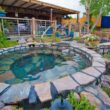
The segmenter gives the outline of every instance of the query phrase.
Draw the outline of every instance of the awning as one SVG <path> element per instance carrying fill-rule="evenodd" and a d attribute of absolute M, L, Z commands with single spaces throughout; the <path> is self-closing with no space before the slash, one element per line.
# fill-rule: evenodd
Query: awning
<path fill-rule="evenodd" d="M 58 14 L 64 15 L 71 14 L 77 14 L 80 12 L 75 10 L 65 8 L 63 7 L 58 6 L 51 4 L 50 4 L 36 0 L 0 0 L 0 5 L 9 9 L 8 11 L 11 10 L 15 9 L 13 10 L 15 11 L 21 8 L 24 9 L 32 10 L 36 11 L 40 11 L 38 10 L 46 12 L 50 12 L 51 8 L 53 11 L 53 13 Z"/>

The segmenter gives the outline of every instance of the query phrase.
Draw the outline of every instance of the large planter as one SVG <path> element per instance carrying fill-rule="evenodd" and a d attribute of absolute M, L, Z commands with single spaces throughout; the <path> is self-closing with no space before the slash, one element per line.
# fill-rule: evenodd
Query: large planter
<path fill-rule="evenodd" d="M 0 17 L 6 17 L 6 12 L 0 12 Z"/>
<path fill-rule="evenodd" d="M 59 38 L 61 37 L 61 36 L 60 32 L 56 32 L 55 36 Z"/>
<path fill-rule="evenodd" d="M 101 41 L 85 41 L 85 44 L 88 46 L 93 47 L 97 46 L 100 42 Z"/>

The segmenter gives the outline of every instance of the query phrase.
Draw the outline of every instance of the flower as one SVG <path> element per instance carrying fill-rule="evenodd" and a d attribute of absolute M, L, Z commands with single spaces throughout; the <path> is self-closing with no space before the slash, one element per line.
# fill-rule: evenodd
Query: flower
<path fill-rule="evenodd" d="M 98 36 L 93 34 L 88 34 L 86 35 L 85 35 L 81 38 L 85 39 L 83 40 L 87 42 L 92 41 L 99 41 L 100 40 Z"/>

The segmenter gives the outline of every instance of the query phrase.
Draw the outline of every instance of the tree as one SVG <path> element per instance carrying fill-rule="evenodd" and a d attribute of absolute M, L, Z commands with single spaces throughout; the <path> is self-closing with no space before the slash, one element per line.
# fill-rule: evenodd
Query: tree
<path fill-rule="evenodd" d="M 88 27 L 88 32 L 92 32 L 93 32 L 94 28 L 95 28 L 97 23 L 98 23 L 100 17 L 104 15 L 108 15 L 108 14 L 110 11 L 110 0 L 80 0 L 80 3 L 85 6 L 87 19 Z M 96 17 L 96 21 L 91 28 L 91 30 L 89 31 L 90 24 L 91 16 L 95 16 Z"/>

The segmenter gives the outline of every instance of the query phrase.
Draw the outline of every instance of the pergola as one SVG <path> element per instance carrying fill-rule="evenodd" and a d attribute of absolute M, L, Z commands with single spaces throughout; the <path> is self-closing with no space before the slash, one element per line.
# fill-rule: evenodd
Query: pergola
<path fill-rule="evenodd" d="M 63 7 L 58 6 L 51 4 L 50 4 L 36 0 L 0 0 L 0 5 L 5 8 L 8 15 L 11 16 L 19 15 L 21 16 L 32 15 L 29 17 L 35 16 L 33 17 L 39 18 L 39 16 L 47 17 L 49 19 L 54 19 L 52 18 L 56 19 L 65 15 L 72 14 L 77 14 L 77 18 L 79 19 L 79 11 L 74 10 L 65 8 Z"/>

